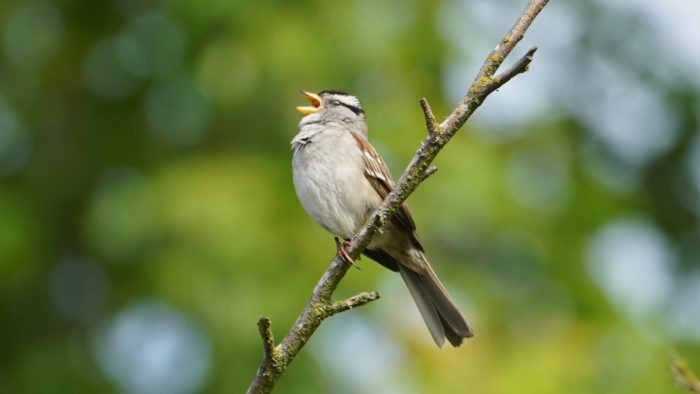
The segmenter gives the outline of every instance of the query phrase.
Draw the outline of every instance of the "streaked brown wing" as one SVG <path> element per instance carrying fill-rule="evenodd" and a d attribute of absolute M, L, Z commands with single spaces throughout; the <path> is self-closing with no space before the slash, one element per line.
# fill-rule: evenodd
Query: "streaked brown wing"
<path fill-rule="evenodd" d="M 393 189 L 394 185 L 393 178 L 386 164 L 366 138 L 359 133 L 351 132 L 358 145 L 362 151 L 365 167 L 365 175 L 374 188 L 383 200 Z M 402 205 L 396 213 L 394 218 L 396 223 L 400 225 L 410 233 L 417 247 L 421 250 L 423 249 L 415 234 L 416 227 L 406 203 Z"/>

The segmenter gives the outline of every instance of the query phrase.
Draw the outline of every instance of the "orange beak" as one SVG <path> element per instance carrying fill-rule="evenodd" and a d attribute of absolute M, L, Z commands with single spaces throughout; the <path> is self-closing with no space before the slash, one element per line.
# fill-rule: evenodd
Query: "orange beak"
<path fill-rule="evenodd" d="M 321 107 L 321 98 L 317 94 L 305 91 L 301 91 L 311 103 L 311 106 L 302 106 L 296 107 L 296 110 L 301 113 L 305 116 L 318 111 Z"/>

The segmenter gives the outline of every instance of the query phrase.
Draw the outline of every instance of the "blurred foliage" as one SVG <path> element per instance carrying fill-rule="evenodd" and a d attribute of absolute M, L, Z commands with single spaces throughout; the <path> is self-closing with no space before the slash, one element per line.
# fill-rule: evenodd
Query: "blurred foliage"
<path fill-rule="evenodd" d="M 438 116 L 446 114 L 464 92 L 486 54 L 512 24 L 525 2 L 512 0 L 267 1 L 4 0 L 0 10 L 0 393 L 102 392 L 243 392 L 257 368 L 262 353 L 255 324 L 261 313 L 271 317 L 278 338 L 291 325 L 335 250 L 332 239 L 308 219 L 296 200 L 291 180 L 289 142 L 297 130 L 299 90 L 344 89 L 359 96 L 368 114 L 371 139 L 397 175 L 426 133 L 417 99 L 427 96 Z M 530 70 L 493 94 L 436 161 L 440 170 L 408 200 L 430 258 L 478 333 L 460 349 L 436 349 L 399 279 L 367 259 L 343 281 L 338 297 L 376 288 L 384 295 L 380 301 L 333 318 L 325 324 L 279 382 L 279 392 L 390 393 L 677 393 L 665 364 L 666 345 L 673 344 L 694 365 L 700 365 L 700 94 L 697 1 L 667 3 L 586 1 L 549 4 L 514 55 L 535 44 L 541 47 Z"/>

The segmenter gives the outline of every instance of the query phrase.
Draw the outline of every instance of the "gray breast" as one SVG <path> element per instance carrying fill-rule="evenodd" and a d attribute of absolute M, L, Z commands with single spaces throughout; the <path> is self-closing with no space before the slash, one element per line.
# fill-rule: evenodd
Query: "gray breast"
<path fill-rule="evenodd" d="M 352 149 L 355 143 L 349 133 L 340 130 L 326 129 L 324 133 L 315 135 L 305 142 L 300 138 L 295 138 L 296 143 L 293 160 L 293 176 L 296 193 L 303 207 L 313 220 L 331 232 L 344 238 L 351 238 L 364 214 L 361 195 L 358 191 L 365 181 L 361 165 L 362 161 L 359 149 Z"/>

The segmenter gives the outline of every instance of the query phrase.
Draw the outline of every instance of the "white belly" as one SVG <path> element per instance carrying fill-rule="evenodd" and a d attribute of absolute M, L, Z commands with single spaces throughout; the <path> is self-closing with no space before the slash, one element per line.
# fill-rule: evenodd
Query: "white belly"
<path fill-rule="evenodd" d="M 293 179 L 296 192 L 303 207 L 311 218 L 330 232 L 345 239 L 351 238 L 364 222 L 376 205 L 371 206 L 360 196 L 358 191 L 370 186 L 363 173 L 363 161 L 360 151 L 354 149 L 339 151 L 338 145 L 354 147 L 356 143 L 349 133 L 339 133 L 320 141 L 316 137 L 296 151 L 293 158 Z"/>

